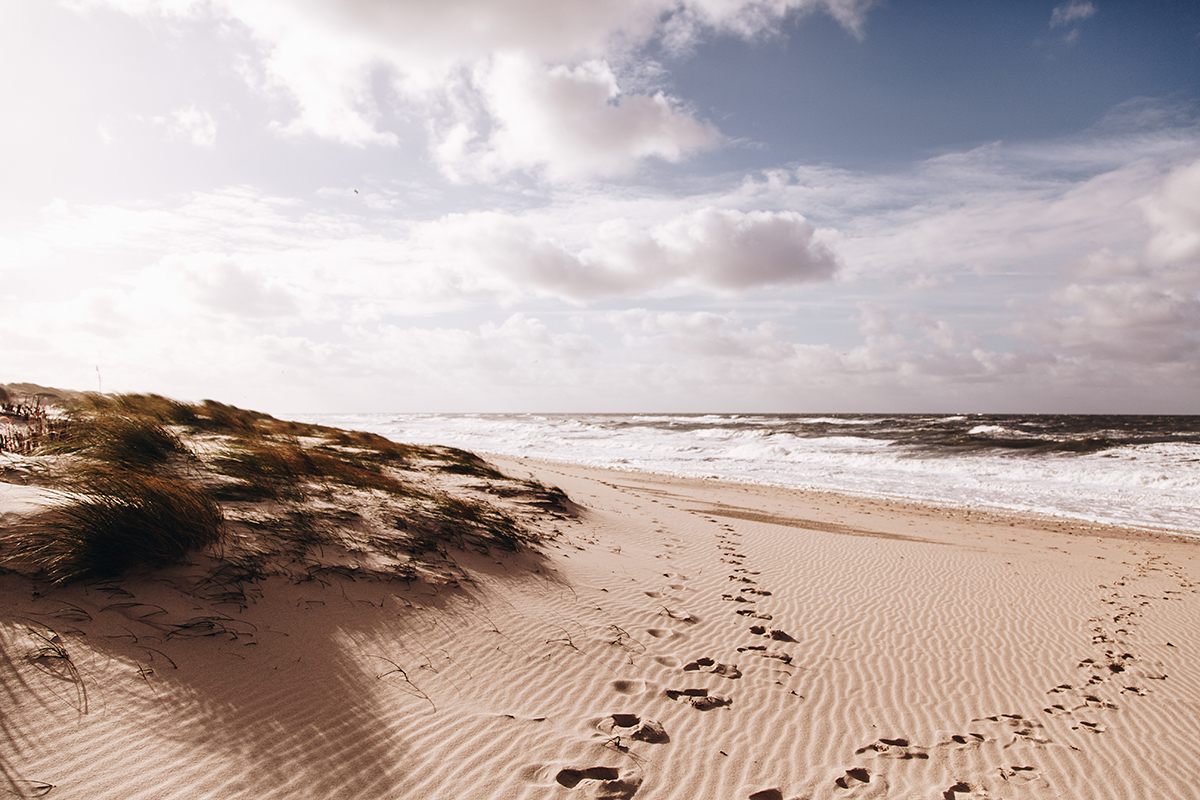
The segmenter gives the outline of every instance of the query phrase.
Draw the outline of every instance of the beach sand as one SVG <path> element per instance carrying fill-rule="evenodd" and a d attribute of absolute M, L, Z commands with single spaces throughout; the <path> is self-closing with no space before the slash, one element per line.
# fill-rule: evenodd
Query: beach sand
<path fill-rule="evenodd" d="M 11 574 L 0 576 L 1 789 L 54 798 L 652 798 L 762 800 L 793 798 L 1200 798 L 1200 551 L 1195 540 L 1077 523 L 496 458 L 504 472 L 560 486 L 584 509 L 578 518 L 547 517 L 541 554 L 451 553 L 453 563 L 414 582 L 355 580 L 334 573 L 301 583 L 275 578 L 198 592 L 184 565 L 115 584 L 53 588 Z M 20 492 L 10 487 L 0 506 L 19 509 Z"/>

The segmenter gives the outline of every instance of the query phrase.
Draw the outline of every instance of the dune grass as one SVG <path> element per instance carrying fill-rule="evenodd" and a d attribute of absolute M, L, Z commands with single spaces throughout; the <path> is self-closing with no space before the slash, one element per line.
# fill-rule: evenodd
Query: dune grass
<path fill-rule="evenodd" d="M 178 436 L 168 430 L 157 420 L 151 417 L 123 413 L 101 412 L 77 419 L 65 431 L 60 440 L 50 445 L 50 450 L 81 453 L 96 461 L 130 470 L 152 471 L 162 466 L 172 454 L 184 454 L 186 450 Z"/>
<path fill-rule="evenodd" d="M 35 525 L 10 541 L 16 561 L 34 565 L 54 582 L 113 577 L 139 566 L 157 567 L 177 562 L 189 552 L 219 542 L 223 531 L 223 516 L 217 504 L 199 487 L 178 478 L 138 472 L 96 471 L 81 480 L 67 496 L 67 501 L 44 514 Z"/>
<path fill-rule="evenodd" d="M 472 546 L 484 549 L 494 547 L 514 553 L 531 542 L 530 537 L 512 517 L 489 504 L 448 495 L 427 495 L 421 505 L 396 518 L 395 526 L 407 535 L 402 547 L 408 552 L 418 555 L 435 552 L 444 554 L 450 547 L 462 548 Z"/>
<path fill-rule="evenodd" d="M 301 500 L 304 496 L 306 483 L 338 484 L 365 489 L 375 489 L 394 494 L 404 494 L 407 490 L 401 481 L 383 472 L 377 465 L 340 453 L 324 452 L 314 448 L 305 448 L 295 441 L 278 441 L 259 438 L 241 440 L 224 456 L 214 463 L 224 473 L 241 481 L 234 489 L 245 499 Z"/>
<path fill-rule="evenodd" d="M 319 570 L 352 570 L 372 553 L 389 557 L 393 575 L 412 578 L 412 563 L 459 548 L 516 551 L 536 545 L 539 538 L 527 514 L 573 512 L 562 492 L 533 482 L 510 479 L 475 454 L 454 448 L 397 443 L 377 434 L 288 421 L 211 400 L 191 405 L 153 394 L 76 395 L 54 437 L 41 441 L 41 453 L 57 458 L 56 484 L 63 500 L 31 523 L 0 533 L 0 565 L 60 582 L 113 578 L 140 568 L 155 568 L 184 560 L 192 551 L 204 551 L 220 564 L 253 563 L 252 575 L 262 577 L 271 554 L 287 556 L 271 570 L 293 564 Z"/>

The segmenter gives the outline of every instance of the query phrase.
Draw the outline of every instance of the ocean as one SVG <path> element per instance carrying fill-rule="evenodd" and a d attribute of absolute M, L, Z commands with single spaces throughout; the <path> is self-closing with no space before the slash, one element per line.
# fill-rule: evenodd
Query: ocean
<path fill-rule="evenodd" d="M 400 442 L 449 445 L 484 453 L 529 457 L 585 465 L 894 498 L 981 509 L 1005 509 L 1153 529 L 1168 529 L 1200 536 L 1200 416 L 941 415 L 513 414 L 375 414 L 302 414 L 305 421 L 374 432 Z"/>

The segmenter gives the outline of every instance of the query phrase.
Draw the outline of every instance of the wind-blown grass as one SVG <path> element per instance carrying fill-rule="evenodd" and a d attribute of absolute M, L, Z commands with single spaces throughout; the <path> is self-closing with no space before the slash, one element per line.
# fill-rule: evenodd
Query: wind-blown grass
<path fill-rule="evenodd" d="M 195 406 L 155 394 L 129 394 L 103 395 L 89 392 L 79 406 L 100 413 L 117 413 L 152 418 L 162 423 L 185 425 L 195 424 L 197 415 Z"/>
<path fill-rule="evenodd" d="M 301 446 L 294 442 L 277 442 L 264 439 L 243 440 L 227 455 L 217 460 L 216 465 L 224 473 L 242 482 L 233 488 L 232 499 L 240 493 L 242 499 L 301 500 L 304 495 L 304 484 L 311 482 L 334 483 L 366 489 L 375 489 L 395 494 L 405 494 L 405 485 L 395 478 L 385 474 L 376 466 L 340 453 L 331 453 Z"/>
<path fill-rule="evenodd" d="M 186 449 L 177 436 L 151 417 L 118 413 L 94 413 L 75 422 L 54 449 L 81 452 L 98 461 L 131 470 L 150 471 L 159 468 L 173 454 L 185 453 Z"/>
<path fill-rule="evenodd" d="M 571 515 L 575 509 L 559 490 L 505 476 L 473 453 L 453 448 L 396 443 L 376 434 L 283 420 L 213 401 L 189 405 L 157 395 L 74 395 L 69 406 L 55 411 L 62 428 L 38 445 L 63 500 L 37 518 L 0 533 L 0 565 L 60 582 L 112 578 L 140 568 L 153 568 L 179 562 L 195 551 L 219 565 L 213 575 L 223 575 L 216 588 L 233 602 L 245 602 L 243 583 L 270 574 L 367 574 L 410 580 L 416 563 L 453 562 L 451 551 L 460 548 L 514 551 L 536 546 L 542 536 L 532 521 L 535 515 Z"/>
<path fill-rule="evenodd" d="M 443 552 L 450 546 L 461 547 L 472 545 L 484 548 L 493 546 L 511 552 L 519 550 L 522 544 L 532 543 L 530 537 L 513 518 L 491 505 L 447 495 L 425 497 L 421 509 L 408 511 L 405 515 L 396 519 L 396 527 L 407 534 L 405 549 L 416 554 Z"/>
<path fill-rule="evenodd" d="M 162 566 L 181 560 L 187 552 L 216 543 L 222 537 L 223 521 L 221 510 L 201 488 L 180 479 L 137 472 L 109 472 L 90 473 L 68 496 L 68 501 L 44 514 L 32 528 L 9 537 L 15 560 L 35 566 L 56 582 L 117 576 L 137 566 Z"/>

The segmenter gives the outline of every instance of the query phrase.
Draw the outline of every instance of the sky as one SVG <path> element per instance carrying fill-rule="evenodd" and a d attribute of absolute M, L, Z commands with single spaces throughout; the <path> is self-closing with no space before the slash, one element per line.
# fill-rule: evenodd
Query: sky
<path fill-rule="evenodd" d="M 1153 0 L 2 0 L 0 13 L 0 381 L 215 400 L 276 412 L 797 412 L 1200 413 L 1200 2 Z"/>

